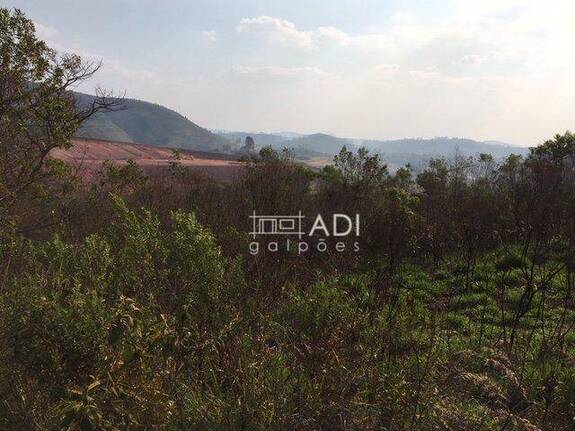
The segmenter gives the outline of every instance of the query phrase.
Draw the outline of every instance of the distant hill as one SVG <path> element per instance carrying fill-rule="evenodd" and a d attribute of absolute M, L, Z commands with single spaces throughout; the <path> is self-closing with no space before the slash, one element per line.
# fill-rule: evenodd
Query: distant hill
<path fill-rule="evenodd" d="M 278 145 L 284 142 L 286 138 L 277 134 L 264 133 L 232 132 L 223 131 L 217 133 L 229 141 L 230 141 L 236 145 L 243 145 L 246 137 L 251 136 L 254 140 L 256 144 L 257 148 L 268 146 L 276 147 Z"/>
<path fill-rule="evenodd" d="M 322 155 L 336 155 L 344 145 L 350 148 L 357 148 L 364 146 L 373 151 L 386 154 L 403 155 L 419 158 L 419 156 L 448 157 L 454 156 L 457 152 L 462 155 L 476 155 L 480 153 L 488 153 L 497 158 L 505 157 L 511 154 L 523 155 L 529 153 L 528 148 L 515 146 L 497 141 L 478 141 L 470 139 L 460 138 L 440 137 L 428 139 L 418 138 L 410 138 L 395 140 L 371 140 L 343 138 L 321 133 L 299 136 L 292 134 L 295 138 L 285 139 L 291 134 L 283 133 L 220 132 L 221 136 L 231 141 L 239 139 L 242 143 L 246 136 L 252 136 L 255 140 L 257 148 L 269 145 L 275 148 L 280 149 L 284 147 L 292 149 L 299 153 L 312 153 Z"/>
<path fill-rule="evenodd" d="M 361 145 L 363 145 L 370 149 L 386 154 L 408 154 L 415 155 L 452 157 L 457 153 L 467 156 L 474 155 L 481 153 L 487 153 L 496 158 L 501 158 L 506 157 L 511 154 L 517 154 L 522 155 L 528 153 L 528 148 L 513 146 L 503 143 L 492 141 L 482 142 L 469 139 L 459 138 L 438 137 L 430 139 L 406 139 L 381 141 L 375 140 L 367 140 L 361 141 Z"/>
<path fill-rule="evenodd" d="M 309 153 L 313 153 L 331 155 L 339 153 L 339 152 L 344 145 L 349 147 L 352 142 L 348 139 L 341 138 L 321 133 L 317 133 L 288 140 L 279 144 L 279 146 L 290 148 L 296 151 L 301 151 Z"/>
<path fill-rule="evenodd" d="M 352 150 L 364 146 L 373 152 L 379 153 L 392 171 L 409 163 L 416 169 L 421 169 L 434 157 L 452 158 L 457 154 L 464 156 L 475 156 L 481 153 L 487 153 L 500 160 L 512 154 L 525 155 L 529 153 L 529 148 L 514 146 L 500 141 L 476 141 L 471 139 L 442 137 L 428 139 L 370 140 L 340 138 L 331 135 L 320 133 L 308 135 L 302 135 L 287 132 L 277 133 L 223 132 L 218 132 L 224 137 L 232 141 L 239 139 L 242 143 L 246 136 L 252 136 L 255 140 L 257 149 L 268 145 L 276 149 L 290 148 L 299 160 L 322 159 L 329 160 L 345 146 Z"/>
<path fill-rule="evenodd" d="M 160 105 L 133 99 L 124 99 L 124 109 L 115 112 L 99 113 L 90 118 L 82 127 L 76 136 L 80 138 L 121 142 L 134 142 L 161 147 L 169 147 L 212 152 L 232 152 L 233 144 L 228 140 L 201 127 L 174 111 Z M 76 93 L 79 105 L 84 105 L 90 103 L 94 96 Z"/>
<path fill-rule="evenodd" d="M 330 157 L 337 154 L 344 145 L 351 149 L 364 146 L 373 151 L 380 153 L 385 160 L 395 165 L 414 163 L 424 164 L 432 157 L 453 157 L 456 153 L 466 156 L 488 153 L 499 159 L 506 157 L 511 154 L 528 154 L 527 148 L 513 146 L 495 141 L 482 142 L 469 139 L 441 137 L 428 139 L 372 140 L 348 139 L 321 133 L 306 135 L 288 132 L 274 133 L 226 132 L 213 133 L 201 127 L 174 111 L 160 105 L 133 99 L 124 99 L 124 109 L 115 112 L 99 113 L 86 122 L 77 134 L 79 138 L 131 143 L 135 142 L 160 147 L 168 147 L 210 152 L 236 153 L 243 144 L 247 135 L 253 137 L 257 148 L 271 146 L 276 149 L 287 148 L 293 150 L 297 157 L 303 159 Z M 88 104 L 93 100 L 93 96 L 76 93 L 79 105 Z"/>

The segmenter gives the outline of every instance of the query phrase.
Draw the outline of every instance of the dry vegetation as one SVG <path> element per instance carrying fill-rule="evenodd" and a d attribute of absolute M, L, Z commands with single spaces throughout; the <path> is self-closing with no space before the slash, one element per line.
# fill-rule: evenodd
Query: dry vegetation
<path fill-rule="evenodd" d="M 0 9 L 0 80 L 11 83 L 1 95 L 0 188 L 0 430 L 299 430 L 572 430 L 575 395 L 575 305 L 573 299 L 575 232 L 575 136 L 567 132 L 532 150 L 527 158 L 512 157 L 499 164 L 486 154 L 474 159 L 434 160 L 419 176 L 404 167 L 391 176 L 378 158 L 361 149 L 356 155 L 343 149 L 331 165 L 316 173 L 294 162 L 289 154 L 264 149 L 258 158 L 249 162 L 236 182 L 219 182 L 189 170 L 183 160 L 173 159 L 165 170 L 148 172 L 134 162 L 104 164 L 89 184 L 78 180 L 69 164 L 46 157 L 55 148 L 68 148 L 80 122 L 65 86 L 71 77 L 86 76 L 78 58 L 59 59 L 33 36 L 33 25 L 19 13 Z M 255 208 L 259 213 L 360 213 L 362 218 L 361 253 L 310 253 L 303 257 L 287 251 L 248 255 L 249 216 Z"/>

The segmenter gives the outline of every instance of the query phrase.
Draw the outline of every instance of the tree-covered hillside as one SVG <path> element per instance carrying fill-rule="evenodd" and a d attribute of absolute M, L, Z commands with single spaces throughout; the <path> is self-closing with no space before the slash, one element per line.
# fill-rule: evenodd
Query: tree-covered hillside
<path fill-rule="evenodd" d="M 160 105 L 133 99 L 122 99 L 122 109 L 97 114 L 84 123 L 77 134 L 78 137 L 123 142 L 134 142 L 157 146 L 216 152 L 229 152 L 233 146 L 231 142 L 195 124 L 183 116 L 174 111 Z M 76 94 L 80 106 L 90 104 L 93 96 L 77 93 Z"/>
<path fill-rule="evenodd" d="M 528 154 L 528 148 L 492 141 L 483 142 L 470 139 L 441 137 L 426 139 L 373 140 L 340 138 L 335 136 L 321 133 L 299 136 L 287 139 L 282 135 L 278 134 L 223 132 L 219 134 L 231 140 L 240 139 L 242 142 L 245 136 L 253 136 L 258 148 L 269 146 L 277 150 L 288 148 L 299 158 L 303 159 L 315 157 L 330 156 L 336 155 L 345 146 L 349 148 L 358 148 L 364 146 L 372 151 L 379 153 L 389 166 L 396 169 L 408 163 L 418 169 L 427 164 L 431 158 L 436 157 L 454 158 L 456 156 L 476 156 L 482 153 L 489 154 L 500 160 L 512 154 L 523 155 Z"/>

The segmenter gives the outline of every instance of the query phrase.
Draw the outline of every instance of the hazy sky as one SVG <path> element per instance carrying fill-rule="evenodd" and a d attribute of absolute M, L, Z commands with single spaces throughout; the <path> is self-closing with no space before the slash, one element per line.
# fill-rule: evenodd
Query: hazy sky
<path fill-rule="evenodd" d="M 55 48 L 103 60 L 103 68 L 84 91 L 97 85 L 127 92 L 127 96 L 162 104 L 175 109 L 203 127 L 232 130 L 322 132 L 348 137 L 383 138 L 451 136 L 499 140 L 529 146 L 575 126 L 575 1 L 571 0 L 378 0 L 108 0 L 88 1 L 66 0 L 0 0 L 0 5 L 21 8 L 37 25 L 37 32 Z"/>

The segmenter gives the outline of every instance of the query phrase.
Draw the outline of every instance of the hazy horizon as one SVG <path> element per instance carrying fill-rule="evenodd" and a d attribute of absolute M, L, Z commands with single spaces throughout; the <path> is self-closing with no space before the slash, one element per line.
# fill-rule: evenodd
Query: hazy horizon
<path fill-rule="evenodd" d="M 304 137 L 312 135 L 328 135 L 337 138 L 353 141 L 390 141 L 413 140 L 455 139 L 459 139 L 463 140 L 467 139 L 494 145 L 505 145 L 521 147 L 526 147 L 526 145 L 520 145 L 502 141 L 495 139 L 490 139 L 480 140 L 464 136 L 405 136 L 385 138 L 366 138 L 355 136 L 340 136 L 329 132 L 319 131 L 303 132 L 283 130 L 273 130 L 269 131 L 255 130 L 230 130 L 226 129 L 210 128 L 209 131 L 218 134 L 236 133 L 249 134 L 266 134 L 286 137 L 286 139 L 291 139 L 299 137 Z M 295 135 L 293 136 L 286 136 L 288 135 Z"/>
<path fill-rule="evenodd" d="M 374 1 L 335 0 L 329 4 L 315 0 L 285 2 L 253 0 L 202 0 L 188 1 L 128 0 L 92 2 L 22 0 L 0 1 L 1 6 L 21 8 L 36 24 L 39 36 L 59 51 L 75 52 L 88 59 L 102 60 L 104 65 L 92 82 L 78 90 L 90 93 L 97 84 L 116 91 L 126 91 L 127 97 L 159 103 L 175 110 L 208 129 L 272 132 L 279 130 L 381 140 L 415 137 L 457 136 L 482 141 L 499 141 L 530 147 L 571 128 L 575 103 L 570 94 L 575 88 L 575 59 L 566 55 L 575 33 L 570 21 L 575 12 L 575 4 L 564 0 L 555 1 L 553 7 L 541 0 L 491 1 Z"/>

